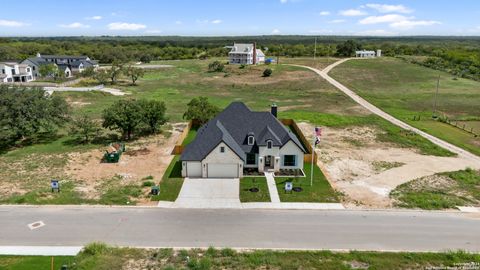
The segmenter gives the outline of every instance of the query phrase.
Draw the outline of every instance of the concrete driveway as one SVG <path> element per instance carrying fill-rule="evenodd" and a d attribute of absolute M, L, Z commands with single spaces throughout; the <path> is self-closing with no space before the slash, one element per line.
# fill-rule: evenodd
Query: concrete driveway
<path fill-rule="evenodd" d="M 240 208 L 241 206 L 239 195 L 239 179 L 214 179 L 210 178 L 204 179 L 197 179 L 185 178 L 182 188 L 178 197 L 172 206 L 175 208 Z"/>

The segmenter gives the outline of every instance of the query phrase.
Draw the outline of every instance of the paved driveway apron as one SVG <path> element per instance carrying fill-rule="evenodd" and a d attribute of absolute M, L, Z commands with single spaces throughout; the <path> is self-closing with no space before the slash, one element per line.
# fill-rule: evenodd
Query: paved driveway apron
<path fill-rule="evenodd" d="M 241 208 L 241 205 L 239 197 L 239 179 L 214 179 L 210 178 L 204 179 L 194 179 L 186 178 L 179 195 L 173 206 L 175 208 Z"/>

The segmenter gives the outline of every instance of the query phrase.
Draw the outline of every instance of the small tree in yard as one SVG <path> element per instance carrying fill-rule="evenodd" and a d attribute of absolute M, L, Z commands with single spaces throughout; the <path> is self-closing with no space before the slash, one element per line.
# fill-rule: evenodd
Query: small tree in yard
<path fill-rule="evenodd" d="M 167 119 L 165 115 L 166 109 L 165 103 L 163 101 L 151 100 L 140 100 L 140 106 L 142 109 L 143 118 L 143 122 L 149 127 L 151 134 L 155 134 L 160 126 L 166 123 Z"/>
<path fill-rule="evenodd" d="M 88 67 L 81 72 L 81 76 L 86 78 L 87 77 L 94 77 L 95 73 L 95 71 L 94 67 L 90 66 L 91 67 Z"/>
<path fill-rule="evenodd" d="M 115 62 L 114 62 L 108 72 L 110 79 L 112 84 L 115 84 L 118 78 L 123 72 L 123 65 L 119 63 Z"/>
<path fill-rule="evenodd" d="M 119 130 L 125 138 L 129 140 L 132 138 L 132 134 L 136 132 L 139 126 L 143 120 L 142 108 L 138 101 L 130 99 L 131 100 L 119 100 L 103 111 L 103 127 L 108 128 L 112 130 Z"/>
<path fill-rule="evenodd" d="M 273 69 L 268 68 L 264 70 L 263 73 L 263 77 L 270 77 L 273 71 L 271 70 Z"/>
<path fill-rule="evenodd" d="M 79 116 L 72 119 L 70 127 L 70 135 L 76 136 L 82 140 L 82 143 L 87 143 L 91 141 L 95 136 L 97 136 L 101 129 L 99 123 L 92 118 L 85 114 Z"/>
<path fill-rule="evenodd" d="M 209 72 L 222 72 L 224 69 L 224 65 L 219 61 L 215 61 L 211 63 L 210 63 L 208 67 Z"/>
<path fill-rule="evenodd" d="M 200 97 L 198 98 L 193 98 L 187 105 L 187 111 L 184 113 L 183 118 L 189 120 L 196 120 L 200 122 L 200 124 L 204 124 L 217 115 L 221 111 L 218 107 L 210 103 L 209 102 L 207 97 Z"/>
<path fill-rule="evenodd" d="M 131 66 L 128 66 L 125 70 L 124 74 L 131 79 L 132 83 L 132 85 L 136 85 L 136 82 L 137 80 L 145 75 L 145 71 L 144 69 Z"/>
<path fill-rule="evenodd" d="M 58 67 L 54 64 L 44 64 L 46 65 L 41 65 L 39 68 L 39 72 L 42 77 L 54 77 L 57 75 L 58 71 Z"/>
<path fill-rule="evenodd" d="M 98 82 L 102 84 L 106 84 L 110 78 L 110 76 L 108 72 L 106 70 L 102 69 L 103 70 L 99 70 L 93 75 L 94 79 L 98 81 Z"/>

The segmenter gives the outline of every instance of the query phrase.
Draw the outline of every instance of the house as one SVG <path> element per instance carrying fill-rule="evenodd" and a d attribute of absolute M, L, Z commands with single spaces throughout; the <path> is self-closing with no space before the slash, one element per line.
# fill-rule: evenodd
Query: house
<path fill-rule="evenodd" d="M 32 69 L 29 65 L 16 63 L 17 62 L 0 62 L 0 82 L 8 83 L 15 82 L 29 82 L 35 79 L 32 73 Z"/>
<path fill-rule="evenodd" d="M 86 68 L 91 67 L 95 69 L 99 68 L 98 62 L 95 61 L 86 56 L 78 56 L 56 55 L 41 55 L 39 52 L 36 57 L 32 57 L 24 60 L 22 63 L 27 64 L 32 66 L 33 76 L 36 78 L 40 76 L 39 71 L 39 66 L 47 64 L 53 64 L 57 66 L 61 70 L 65 73 L 65 77 L 71 77 L 75 73 L 79 73 L 83 72 Z"/>
<path fill-rule="evenodd" d="M 277 118 L 277 105 L 272 105 L 271 112 L 259 112 L 251 111 L 243 102 L 233 102 L 223 111 L 200 128 L 194 140 L 186 146 L 180 158 L 182 165 L 182 176 L 193 178 L 241 178 L 246 170 L 258 170 L 258 172 L 272 171 L 276 172 L 282 169 L 303 169 L 304 155 L 306 151 L 300 141 L 293 132 L 286 128 Z"/>
<path fill-rule="evenodd" d="M 230 48 L 231 50 L 228 55 L 229 55 L 229 64 L 242 64 L 246 65 L 262 63 L 265 61 L 265 54 L 261 50 L 256 48 L 256 43 L 234 43 L 234 46 L 228 46 L 225 48 Z"/>
<path fill-rule="evenodd" d="M 360 51 L 356 51 L 356 57 L 361 58 L 368 58 L 381 57 L 381 50 L 373 51 L 362 50 Z"/>

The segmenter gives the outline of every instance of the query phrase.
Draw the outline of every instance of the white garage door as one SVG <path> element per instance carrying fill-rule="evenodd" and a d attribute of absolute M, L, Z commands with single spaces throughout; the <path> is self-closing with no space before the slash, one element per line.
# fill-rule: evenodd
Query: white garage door
<path fill-rule="evenodd" d="M 210 178 L 238 178 L 238 164 L 223 164 L 209 163 L 207 166 L 207 177 Z"/>
<path fill-rule="evenodd" d="M 201 177 L 202 175 L 201 162 L 187 162 L 187 170 L 186 168 L 187 177 L 192 177 L 190 178 L 197 177 Z"/>

